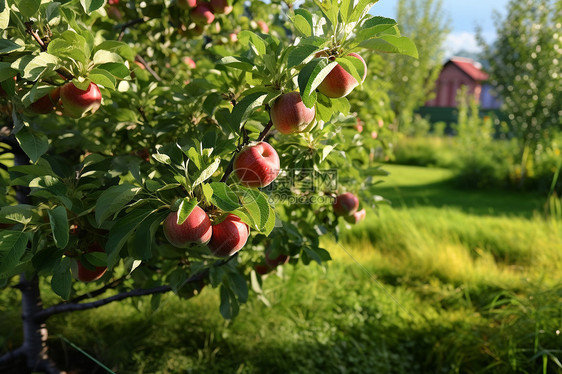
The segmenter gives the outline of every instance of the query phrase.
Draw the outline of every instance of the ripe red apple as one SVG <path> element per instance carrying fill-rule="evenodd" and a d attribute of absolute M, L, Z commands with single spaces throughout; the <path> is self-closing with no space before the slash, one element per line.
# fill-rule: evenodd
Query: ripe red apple
<path fill-rule="evenodd" d="M 359 205 L 359 201 L 357 197 L 351 193 L 349 192 L 337 196 L 333 205 L 333 209 L 335 214 L 339 216 L 349 216 L 354 214 L 357 210 Z"/>
<path fill-rule="evenodd" d="M 184 57 L 182 61 L 191 69 L 195 69 L 196 68 L 196 64 L 194 60 L 192 58 L 188 57 Z"/>
<path fill-rule="evenodd" d="M 210 0 L 210 5 L 212 9 L 215 14 L 229 14 L 232 10 L 233 8 L 230 4 L 229 6 L 227 0 Z"/>
<path fill-rule="evenodd" d="M 37 114 L 46 114 L 52 112 L 55 108 L 59 101 L 60 95 L 60 88 L 56 86 L 56 88 L 46 95 L 45 95 L 33 103 L 29 107 L 30 111 Z"/>
<path fill-rule="evenodd" d="M 119 0 L 108 0 L 108 4 L 111 5 L 117 5 L 119 2 Z"/>
<path fill-rule="evenodd" d="M 271 268 L 276 268 L 277 266 L 286 264 L 289 260 L 289 256 L 284 254 L 280 254 L 274 258 L 270 258 L 271 250 L 266 250 L 265 253 L 265 264 Z"/>
<path fill-rule="evenodd" d="M 256 264 L 254 267 L 255 272 L 261 275 L 264 275 L 272 271 L 273 269 L 265 264 Z"/>
<path fill-rule="evenodd" d="M 257 25 L 261 30 L 263 33 L 267 34 L 269 32 L 269 28 L 266 22 L 262 20 L 258 20 L 260 21 L 257 21 Z"/>
<path fill-rule="evenodd" d="M 315 118 L 315 107 L 307 108 L 302 101 L 302 99 L 299 92 L 294 91 L 282 95 L 277 98 L 271 108 L 270 114 L 272 122 L 276 129 L 283 134 L 289 134 L 304 131 Z"/>
<path fill-rule="evenodd" d="M 234 43 L 238 41 L 238 38 L 236 33 L 230 33 L 229 36 L 229 41 L 232 43 Z"/>
<path fill-rule="evenodd" d="M 356 224 L 360 222 L 365 219 L 366 215 L 366 213 L 365 209 L 361 209 L 363 210 L 357 211 L 353 214 L 348 216 L 345 216 L 344 219 L 348 222 L 352 224 Z"/>
<path fill-rule="evenodd" d="M 80 118 L 86 115 L 95 113 L 101 105 L 102 96 L 98 87 L 95 83 L 91 82 L 87 90 L 81 90 L 75 86 L 72 82 L 70 82 L 61 87 L 60 93 L 63 109 L 65 115 L 74 118 Z"/>
<path fill-rule="evenodd" d="M 212 229 L 210 219 L 204 210 L 197 206 L 196 206 L 185 221 L 180 225 L 177 224 L 177 212 L 170 213 L 164 221 L 163 225 L 164 233 L 168 241 L 175 247 L 182 248 L 188 247 L 191 243 L 200 244 L 207 244 L 211 238 L 212 234 Z"/>
<path fill-rule="evenodd" d="M 189 9 L 194 8 L 197 4 L 196 0 L 177 0 L 176 2 L 177 6 L 183 9 Z"/>
<path fill-rule="evenodd" d="M 246 244 L 249 234 L 249 228 L 246 224 L 242 222 L 238 216 L 231 214 L 229 214 L 222 222 L 213 225 L 212 236 L 208 246 L 213 255 L 220 257 L 226 257 L 231 256 L 237 252 Z"/>
<path fill-rule="evenodd" d="M 202 3 L 193 8 L 190 12 L 190 16 L 193 22 L 199 25 L 205 25 L 210 24 L 214 21 L 215 17 L 210 7 L 210 4 L 206 3 Z"/>
<path fill-rule="evenodd" d="M 79 256 L 77 259 L 72 259 L 71 264 L 71 271 L 74 278 L 84 282 L 88 282 L 97 280 L 101 278 L 105 273 L 107 271 L 107 267 L 103 266 L 93 266 L 88 263 L 85 267 L 82 262 L 82 261 Z M 86 253 L 97 252 L 104 252 L 103 248 L 96 242 L 94 242 L 87 248 Z"/>
<path fill-rule="evenodd" d="M 263 142 L 247 145 L 234 159 L 233 169 L 241 184 L 250 187 L 265 187 L 274 181 L 280 172 L 280 160 L 278 155 L 274 148 L 269 143 Z"/>
<path fill-rule="evenodd" d="M 329 73 L 318 87 L 318 91 L 330 98 L 338 98 L 347 96 L 358 84 L 357 80 L 342 67 L 338 64 Z M 362 57 L 355 53 L 351 53 L 348 55 L 359 59 L 363 64 L 364 68 L 364 72 L 362 80 L 363 82 L 365 80 L 367 72 L 367 67 L 365 62 Z"/>

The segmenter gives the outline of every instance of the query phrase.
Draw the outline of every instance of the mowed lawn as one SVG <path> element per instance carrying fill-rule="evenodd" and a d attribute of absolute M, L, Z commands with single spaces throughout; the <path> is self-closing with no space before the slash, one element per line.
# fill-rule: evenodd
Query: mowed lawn
<path fill-rule="evenodd" d="M 67 343 L 72 342 L 116 372 L 123 373 L 522 373 L 562 373 L 562 222 L 543 219 L 534 209 L 541 209 L 541 196 L 497 191 L 466 191 L 453 188 L 449 171 L 391 165 L 385 168 L 392 173 L 376 192 L 393 201 L 393 208 L 383 206 L 378 212 L 369 211 L 367 220 L 353 227 L 341 223 L 342 239 L 339 243 L 327 238 L 323 243 L 334 259 L 324 266 L 287 265 L 265 278 L 262 294 L 253 293 L 234 321 L 226 321 L 220 317 L 218 292 L 208 287 L 197 297 L 187 301 L 166 294 L 157 310 L 153 310 L 150 297 L 106 306 L 97 310 L 58 316 L 49 321 L 52 351 L 62 367 L 81 366 L 83 373 L 104 373 L 102 369 Z M 19 340 L 17 297 L 15 292 L 4 292 L 0 298 L 0 334 L 4 347 Z"/>
<path fill-rule="evenodd" d="M 387 164 L 382 168 L 391 174 L 381 180 L 385 181 L 377 186 L 376 192 L 390 200 L 394 208 L 411 208 L 425 206 L 457 208 L 463 212 L 480 215 L 514 215 L 526 217 L 531 217 L 537 212 L 542 212 L 545 197 L 535 193 L 492 189 L 482 190 L 457 188 L 453 180 L 454 172 L 449 169 L 432 168 L 413 166 Z"/>

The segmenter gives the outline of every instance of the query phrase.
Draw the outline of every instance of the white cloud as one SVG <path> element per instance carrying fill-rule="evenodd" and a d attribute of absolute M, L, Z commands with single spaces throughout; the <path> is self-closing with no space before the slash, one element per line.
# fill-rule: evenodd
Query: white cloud
<path fill-rule="evenodd" d="M 446 57 L 450 57 L 454 55 L 461 50 L 473 53 L 481 52 L 481 47 L 479 46 L 474 33 L 466 32 L 458 32 L 449 34 L 446 39 L 444 44 L 445 54 Z"/>

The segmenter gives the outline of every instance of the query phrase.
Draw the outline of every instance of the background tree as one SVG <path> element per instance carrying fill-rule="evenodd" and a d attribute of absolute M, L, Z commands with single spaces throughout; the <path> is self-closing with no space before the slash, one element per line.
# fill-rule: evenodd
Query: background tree
<path fill-rule="evenodd" d="M 509 3 L 505 20 L 496 13 L 496 24 L 497 40 L 491 45 L 487 45 L 480 35 L 479 40 L 484 49 L 483 56 L 489 65 L 491 80 L 498 94 L 503 100 L 503 109 L 508 113 L 514 132 L 520 141 L 521 149 L 521 164 L 522 182 L 525 178 L 528 161 L 540 143 L 552 139 L 552 135 L 562 128 L 562 45 L 561 41 L 562 9 L 562 0 L 534 0 L 514 1 Z"/>
<path fill-rule="evenodd" d="M 400 29 L 416 43 L 420 56 L 416 61 L 398 56 L 386 56 L 385 79 L 392 84 L 389 93 L 392 108 L 397 115 L 394 125 L 396 130 L 407 131 L 412 122 L 414 110 L 431 98 L 443 61 L 443 43 L 449 32 L 448 19 L 444 13 L 441 0 L 399 0 L 396 18 L 400 20 Z"/>

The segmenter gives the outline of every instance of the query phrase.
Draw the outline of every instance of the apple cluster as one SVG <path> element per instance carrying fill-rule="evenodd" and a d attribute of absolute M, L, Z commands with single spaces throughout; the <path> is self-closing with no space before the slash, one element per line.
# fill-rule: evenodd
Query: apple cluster
<path fill-rule="evenodd" d="M 91 82 L 86 90 L 82 90 L 75 86 L 73 82 L 69 82 L 60 87 L 56 87 L 48 93 L 29 105 L 28 109 L 33 113 L 38 114 L 48 114 L 55 110 L 60 110 L 66 116 L 73 118 L 80 118 L 96 112 L 101 105 L 102 96 L 99 88 L 95 83 Z"/>
<path fill-rule="evenodd" d="M 200 36 L 204 31 L 206 26 L 210 25 L 215 21 L 216 15 L 224 14 L 225 15 L 230 13 L 233 8 L 227 0 L 212 0 L 208 1 L 200 0 L 176 0 L 176 5 L 180 8 L 188 11 L 190 23 L 188 22 L 184 25 L 180 25 L 179 32 L 182 34 L 186 34 L 196 36 Z"/>
<path fill-rule="evenodd" d="M 221 215 L 212 223 L 207 212 L 197 205 L 182 224 L 178 224 L 178 212 L 171 212 L 164 221 L 163 226 L 164 233 L 168 241 L 173 245 L 179 248 L 185 248 L 193 244 L 207 245 L 212 254 L 218 257 L 226 257 L 231 256 L 243 248 L 247 241 L 249 234 L 249 227 L 237 216 L 230 213 Z M 272 183 L 279 173 L 280 169 L 280 163 L 278 154 L 272 146 L 265 142 L 257 142 L 246 146 L 234 159 L 233 170 L 241 185 L 254 188 L 264 187 Z"/>
<path fill-rule="evenodd" d="M 333 210 L 336 216 L 342 216 L 348 223 L 356 224 L 360 222 L 365 219 L 366 215 L 365 208 L 358 211 L 359 205 L 359 200 L 353 193 L 347 192 L 348 193 L 341 194 L 337 196 L 333 204 Z"/>

